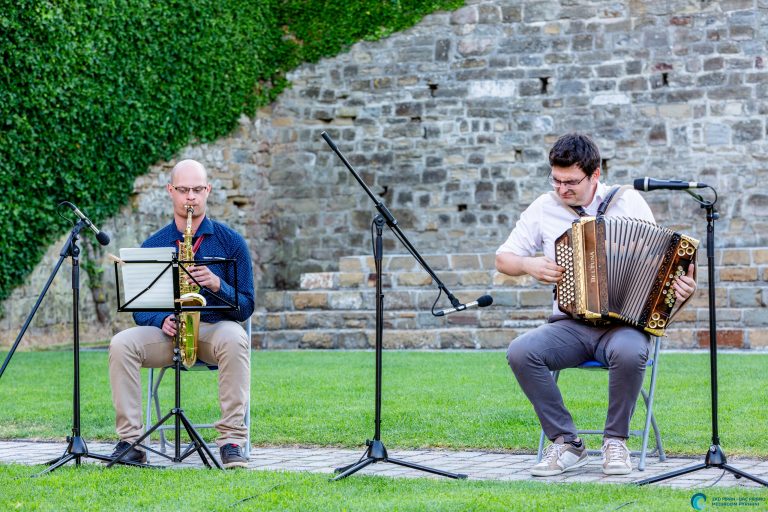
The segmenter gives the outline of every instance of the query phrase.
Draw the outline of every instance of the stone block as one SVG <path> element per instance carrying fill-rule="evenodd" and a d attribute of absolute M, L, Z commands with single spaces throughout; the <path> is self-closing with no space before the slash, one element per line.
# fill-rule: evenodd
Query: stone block
<path fill-rule="evenodd" d="M 476 332 L 476 339 L 478 348 L 487 349 L 506 349 L 510 343 L 518 335 L 517 331 L 510 329 L 478 329 Z"/>
<path fill-rule="evenodd" d="M 480 254 L 481 268 L 488 270 L 495 271 L 495 254 L 493 253 Z"/>
<path fill-rule="evenodd" d="M 482 268 L 479 255 L 475 254 L 455 254 L 450 256 L 451 266 L 454 270 L 462 271 L 460 270 L 477 269 Z"/>
<path fill-rule="evenodd" d="M 270 330 L 277 330 L 283 328 L 283 318 L 281 313 L 272 314 L 272 313 L 266 316 L 263 324 L 262 324 L 265 329 Z"/>
<path fill-rule="evenodd" d="M 423 272 L 402 272 L 395 274 L 397 286 L 416 287 L 429 285 L 432 281 L 432 279 L 427 273 L 422 271 Z"/>
<path fill-rule="evenodd" d="M 447 286 L 456 286 L 459 282 L 459 273 L 451 271 L 450 272 L 442 271 L 437 274 L 441 281 Z"/>
<path fill-rule="evenodd" d="M 362 331 L 343 331 L 338 333 L 336 344 L 339 348 L 350 349 L 364 349 L 373 348 L 366 333 Z"/>
<path fill-rule="evenodd" d="M 750 249 L 736 249 L 731 248 L 722 250 L 722 256 L 720 262 L 721 265 L 728 266 L 733 266 L 737 265 L 742 266 L 748 266 L 752 263 L 751 258 L 751 253 Z"/>
<path fill-rule="evenodd" d="M 446 255 L 440 254 L 436 255 L 425 255 L 424 259 L 428 264 L 434 271 L 449 269 L 450 268 L 449 257 Z"/>
<path fill-rule="evenodd" d="M 412 256 L 408 255 L 409 256 L 392 256 L 389 260 L 384 266 L 385 269 L 392 272 L 399 271 L 413 271 L 417 269 L 418 263 Z"/>
<path fill-rule="evenodd" d="M 476 343 L 474 333 L 470 330 L 442 330 L 439 335 L 439 348 L 444 349 L 472 349 L 479 348 Z"/>
<path fill-rule="evenodd" d="M 490 307 L 498 306 L 499 307 L 505 306 L 508 307 L 520 307 L 520 301 L 519 296 L 517 291 L 509 290 L 495 290 L 491 293 L 494 299 L 494 305 Z M 551 300 L 550 303 L 551 306 Z"/>
<path fill-rule="evenodd" d="M 479 15 L 477 6 L 467 6 L 452 12 L 450 18 L 450 22 L 452 25 L 456 25 L 477 24 L 479 20 Z"/>
<path fill-rule="evenodd" d="M 766 306 L 763 302 L 763 289 L 756 287 L 741 287 L 737 288 L 730 288 L 728 292 L 729 294 L 728 306 L 733 308 Z"/>
<path fill-rule="evenodd" d="M 486 287 L 490 285 L 492 280 L 490 273 L 487 271 L 468 271 L 468 272 L 459 272 L 459 284 L 465 286 L 481 286 Z"/>
<path fill-rule="evenodd" d="M 707 308 L 709 303 L 708 300 L 708 290 L 706 287 L 702 287 L 699 282 L 699 286 L 693 296 L 690 300 L 686 307 L 693 308 Z M 715 286 L 715 300 L 717 304 L 724 304 L 727 300 L 727 289 L 721 286 Z"/>
<path fill-rule="evenodd" d="M 520 307 L 539 307 L 549 305 L 551 305 L 553 300 L 553 295 L 551 290 L 523 290 L 519 292 Z"/>
<path fill-rule="evenodd" d="M 335 332 L 329 332 L 309 331 L 303 333 L 298 344 L 299 348 L 322 349 L 327 349 L 338 348 L 337 335 Z"/>
<path fill-rule="evenodd" d="M 768 264 L 768 249 L 764 248 L 756 248 L 751 250 L 752 258 L 752 264 L 757 265 L 764 265 Z"/>
<path fill-rule="evenodd" d="M 330 309 L 337 310 L 353 310 L 360 309 L 363 305 L 362 296 L 360 292 L 346 291 L 340 291 L 336 292 L 332 292 L 328 294 L 328 305 Z"/>
<path fill-rule="evenodd" d="M 285 317 L 285 328 L 294 330 L 303 329 L 307 327 L 307 314 L 302 312 L 297 312 L 293 313 L 286 313 L 284 319 Z"/>
<path fill-rule="evenodd" d="M 385 294 L 384 299 L 384 310 L 395 310 L 412 309 L 416 306 L 415 299 L 418 295 L 414 294 L 414 292 L 402 291 L 396 290 L 398 291 L 390 291 Z M 366 302 L 366 304 L 370 304 L 372 307 L 376 305 L 372 299 L 370 302 Z M 433 291 L 432 296 L 432 300 L 430 303 L 434 302 L 435 295 Z"/>
<path fill-rule="evenodd" d="M 286 300 L 286 293 L 282 291 L 266 291 L 260 295 L 263 299 L 264 308 L 268 311 L 283 311 L 287 309 Z"/>
<path fill-rule="evenodd" d="M 536 284 L 536 280 L 532 277 L 528 275 L 514 276 L 510 276 L 496 271 L 493 276 L 493 285 L 496 286 L 525 287 L 531 287 Z"/>
<path fill-rule="evenodd" d="M 697 321 L 698 315 L 698 311 L 699 310 L 687 307 L 681 311 L 675 316 L 674 321 L 675 324 L 682 322 L 693 322 Z"/>
<path fill-rule="evenodd" d="M 343 272 L 338 274 L 338 281 L 339 287 L 344 288 L 348 288 L 364 286 L 368 286 L 367 274 L 358 272 Z"/>
<path fill-rule="evenodd" d="M 302 274 L 300 280 L 300 288 L 305 290 L 318 289 L 331 289 L 336 286 L 335 273 L 329 272 L 318 272 L 316 273 L 310 273 Z"/>
<path fill-rule="evenodd" d="M 293 294 L 292 299 L 293 306 L 296 310 L 313 309 L 326 309 L 328 305 L 328 293 L 302 292 Z"/>
<path fill-rule="evenodd" d="M 350 256 L 342 257 L 339 261 L 339 268 L 341 272 L 360 272 L 367 268 L 363 266 L 364 257 Z"/>
<path fill-rule="evenodd" d="M 768 330 L 762 329 L 747 329 L 748 336 L 749 348 L 754 349 L 768 349 Z"/>
<path fill-rule="evenodd" d="M 673 328 L 666 331 L 666 337 L 662 339 L 662 349 L 682 349 L 699 348 L 698 330 Z"/>
<path fill-rule="evenodd" d="M 283 330 L 281 331 L 270 331 L 266 333 L 258 333 L 260 338 L 259 343 L 260 346 L 267 349 L 295 349 L 300 347 L 302 335 L 301 331 L 293 331 Z"/>
<path fill-rule="evenodd" d="M 474 328 L 478 323 L 478 310 L 467 310 L 469 311 L 457 312 L 447 315 L 444 320 L 445 326 L 456 327 Z"/>
<path fill-rule="evenodd" d="M 768 326 L 768 308 L 764 307 L 759 308 L 742 308 L 742 326 L 749 327 Z"/>
<path fill-rule="evenodd" d="M 720 281 L 736 281 L 740 282 L 755 281 L 758 279 L 758 271 L 757 267 L 727 267 L 719 269 L 719 277 Z"/>
<path fill-rule="evenodd" d="M 383 346 L 388 349 L 394 349 L 415 348 L 420 349 L 439 348 L 439 339 L 436 331 L 428 330 L 419 330 L 409 331 L 391 330 L 384 332 L 383 339 Z"/>
<path fill-rule="evenodd" d="M 718 347 L 744 348 L 745 344 L 744 331 L 739 329 L 721 329 L 717 331 L 717 343 Z M 709 330 L 699 330 L 697 333 L 698 346 L 701 348 L 709 348 L 710 344 L 710 334 Z"/>

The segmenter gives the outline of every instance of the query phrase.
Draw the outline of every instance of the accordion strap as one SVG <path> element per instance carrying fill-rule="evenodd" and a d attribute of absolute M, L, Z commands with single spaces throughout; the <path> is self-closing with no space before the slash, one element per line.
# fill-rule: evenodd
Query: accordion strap
<path fill-rule="evenodd" d="M 605 198 L 601 203 L 598 208 L 596 217 L 602 217 L 614 199 L 618 199 L 627 189 L 632 188 L 628 185 L 620 186 L 617 185 L 612 187 L 608 193 Z"/>

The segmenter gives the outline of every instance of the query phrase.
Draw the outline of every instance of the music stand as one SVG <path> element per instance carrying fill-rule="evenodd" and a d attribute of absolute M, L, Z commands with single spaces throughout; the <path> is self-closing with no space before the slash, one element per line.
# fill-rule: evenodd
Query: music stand
<path fill-rule="evenodd" d="M 710 380 L 711 396 L 712 431 L 712 443 L 705 456 L 704 462 L 690 467 L 675 470 L 638 481 L 637 485 L 645 485 L 680 476 L 703 469 L 718 468 L 731 472 L 737 479 L 743 477 L 768 487 L 768 482 L 727 464 L 727 459 L 720 445 L 718 430 L 717 351 L 715 286 L 714 229 L 714 221 L 719 218 L 719 214 L 716 210 L 717 194 L 714 188 L 707 186 L 714 192 L 715 198 L 711 201 L 705 201 L 701 196 L 685 189 L 706 211 L 707 231 L 708 298 L 709 320 Z"/>
<path fill-rule="evenodd" d="M 202 261 L 180 261 L 174 250 L 169 261 L 147 260 L 128 260 L 115 263 L 118 308 L 118 312 L 164 312 L 173 313 L 179 326 L 179 315 L 184 312 L 218 310 L 232 311 L 237 309 L 238 295 L 236 263 L 235 259 L 221 259 Z M 174 336 L 173 365 L 175 376 L 175 392 L 174 407 L 153 425 L 140 437 L 116 456 L 106 467 L 110 467 L 117 463 L 146 467 L 151 467 L 147 464 L 127 463 L 121 460 L 130 450 L 138 446 L 174 462 L 181 462 L 196 451 L 206 467 L 212 468 L 206 457 L 210 458 L 216 468 L 223 469 L 212 453 L 210 449 L 185 414 L 181 406 L 181 366 L 180 333 Z M 234 281 L 235 299 L 234 303 L 208 291 L 225 304 L 220 306 L 186 306 L 181 304 L 180 297 L 179 277 L 181 270 L 193 281 L 199 285 L 186 269 L 185 265 L 216 265 L 230 263 L 234 265 Z M 120 305 L 120 282 L 118 265 L 130 265 L 133 264 L 166 264 L 149 284 L 124 304 Z M 130 307 L 132 303 L 138 301 L 153 289 L 153 286 L 165 276 L 170 268 L 173 293 L 172 304 L 156 307 L 151 304 Z M 172 417 L 174 421 L 174 451 L 172 456 L 141 443 Z M 181 445 L 181 428 L 182 424 L 190 439 L 190 443 L 182 454 Z"/>
<path fill-rule="evenodd" d="M 77 244 L 80 231 L 89 225 L 81 219 L 74 226 L 60 253 L 60 257 L 37 300 L 20 331 L 0 370 L 1 377 L 40 305 L 52 282 L 64 260 L 69 256 L 72 261 L 72 275 L 73 317 L 73 422 L 72 435 L 67 437 L 68 445 L 61 457 L 47 462 L 48 468 L 34 476 L 38 476 L 55 470 L 73 459 L 78 467 L 82 458 L 88 457 L 104 461 L 112 461 L 111 457 L 89 452 L 86 444 L 81 435 L 80 398 L 79 331 L 79 292 L 80 288 L 79 269 L 79 258 L 80 250 Z"/>
<path fill-rule="evenodd" d="M 337 476 L 333 480 L 340 480 L 356 472 L 373 463 L 386 462 L 455 479 L 466 479 L 468 475 L 448 472 L 389 457 L 381 438 L 381 395 L 382 373 L 383 330 L 382 256 L 383 252 L 382 234 L 384 223 L 388 226 L 427 272 L 438 286 L 447 296 L 455 308 L 462 305 L 450 292 L 408 240 L 397 225 L 397 221 L 385 205 L 374 196 L 372 192 L 340 151 L 327 133 L 323 132 L 322 137 L 337 155 L 374 202 L 378 212 L 373 221 L 376 231 L 374 247 L 374 259 L 376 266 L 376 286 L 375 381 L 375 417 L 374 421 L 375 431 L 373 439 L 365 442 L 367 448 L 364 454 L 358 462 L 336 469 Z"/>

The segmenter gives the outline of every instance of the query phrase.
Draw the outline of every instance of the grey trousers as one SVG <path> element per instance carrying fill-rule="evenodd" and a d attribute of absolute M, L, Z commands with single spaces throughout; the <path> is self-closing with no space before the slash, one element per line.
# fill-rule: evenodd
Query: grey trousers
<path fill-rule="evenodd" d="M 140 368 L 159 368 L 172 364 L 173 350 L 172 338 L 164 334 L 161 329 L 151 326 L 140 326 L 124 330 L 113 337 L 109 347 L 109 371 L 113 402 L 116 414 L 116 431 L 121 440 L 133 442 L 143 434 L 142 395 Z M 198 359 L 218 366 L 219 401 L 221 410 L 221 418 L 214 425 L 219 433 L 217 445 L 232 443 L 243 446 L 247 439 L 247 428 L 243 422 L 249 395 L 250 377 L 250 343 L 244 330 L 237 322 L 223 321 L 215 323 L 200 323 L 198 343 Z"/>
<path fill-rule="evenodd" d="M 532 404 L 546 436 L 552 441 L 561 435 L 567 443 L 577 438 L 576 429 L 570 412 L 566 409 L 559 389 L 550 371 L 574 367 L 589 360 L 596 360 L 608 366 L 609 381 L 608 408 L 604 433 L 607 437 L 628 438 L 630 421 L 642 386 L 649 351 L 650 339 L 648 335 L 637 329 L 627 326 L 594 327 L 573 319 L 559 317 L 515 339 L 510 345 L 507 352 L 507 360 L 520 386 Z"/>

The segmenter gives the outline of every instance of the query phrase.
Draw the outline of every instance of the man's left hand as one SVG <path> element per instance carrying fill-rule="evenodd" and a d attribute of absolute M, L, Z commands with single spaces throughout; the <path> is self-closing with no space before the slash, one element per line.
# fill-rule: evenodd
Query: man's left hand
<path fill-rule="evenodd" d="M 695 267 L 693 263 L 690 263 L 687 274 L 676 277 L 672 285 L 675 291 L 676 300 L 680 302 L 684 301 L 694 293 L 696 289 L 696 283 L 694 279 L 694 275 Z"/>
<path fill-rule="evenodd" d="M 202 265 L 196 265 L 187 268 L 187 270 L 197 283 L 215 293 L 219 291 L 221 287 L 221 283 L 220 278 L 213 273 L 208 266 Z M 191 284 L 195 283 L 188 278 Z"/>

